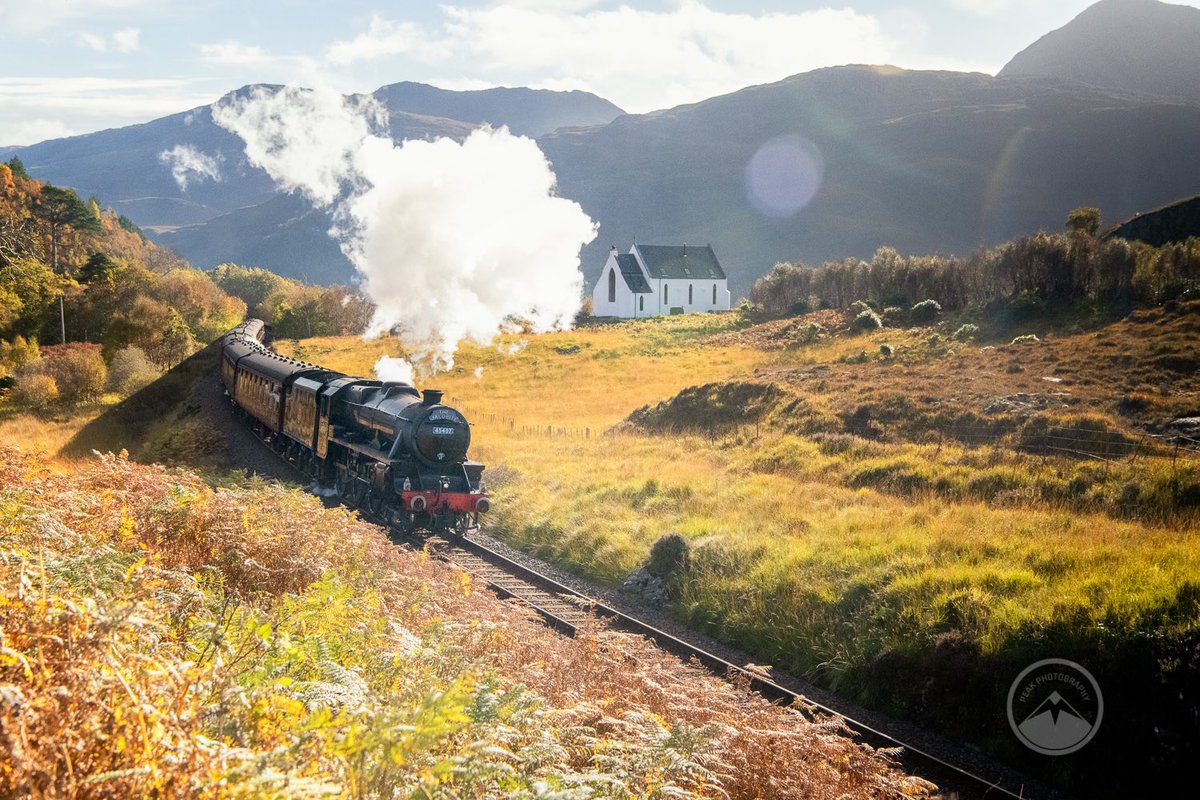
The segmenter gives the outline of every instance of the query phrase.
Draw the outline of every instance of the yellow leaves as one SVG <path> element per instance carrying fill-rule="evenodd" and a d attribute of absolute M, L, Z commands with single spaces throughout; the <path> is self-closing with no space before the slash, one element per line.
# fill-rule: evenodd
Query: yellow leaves
<path fill-rule="evenodd" d="M 469 596 L 473 590 L 473 582 L 472 575 L 468 572 L 464 570 L 459 572 L 458 579 L 460 592 L 465 596 Z"/>

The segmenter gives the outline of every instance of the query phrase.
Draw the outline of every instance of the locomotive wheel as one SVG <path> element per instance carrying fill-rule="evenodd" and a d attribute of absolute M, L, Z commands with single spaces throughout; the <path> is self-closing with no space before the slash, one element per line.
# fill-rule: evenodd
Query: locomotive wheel
<path fill-rule="evenodd" d="M 386 503 L 385 498 L 377 492 L 373 490 L 368 490 L 365 501 L 365 509 L 373 516 L 378 517 L 382 516 Z"/>
<path fill-rule="evenodd" d="M 346 470 L 338 469 L 335 480 L 335 490 L 339 498 L 348 501 L 352 500 L 351 494 L 352 486 L 352 481 L 348 476 Z"/>

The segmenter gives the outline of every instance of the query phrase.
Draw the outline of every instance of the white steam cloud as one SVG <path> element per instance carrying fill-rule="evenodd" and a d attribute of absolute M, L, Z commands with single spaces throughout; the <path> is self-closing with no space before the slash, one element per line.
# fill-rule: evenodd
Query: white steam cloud
<path fill-rule="evenodd" d="M 396 333 L 423 371 L 447 370 L 461 341 L 490 344 L 498 333 L 524 325 L 538 332 L 568 327 L 580 305 L 582 278 L 579 268 L 579 249 L 596 236 L 596 226 L 577 204 L 555 195 L 555 175 L 534 140 L 512 135 L 505 129 L 480 128 L 463 141 L 406 141 L 397 146 L 385 133 L 385 111 L 371 100 L 350 101 L 332 92 L 287 89 L 275 92 L 260 91 L 214 108 L 213 119 L 245 140 L 247 156 L 286 189 L 301 191 L 319 206 L 332 207 L 337 227 L 332 232 L 362 277 L 362 287 L 378 306 L 369 334 Z M 376 370 L 393 367 L 382 359 Z"/>
<path fill-rule="evenodd" d="M 205 154 L 190 145 L 180 144 L 169 150 L 165 150 L 159 154 L 159 161 L 169 166 L 173 177 L 182 191 L 186 191 L 188 185 L 191 180 L 202 180 L 209 179 L 220 182 L 221 176 L 217 161 L 214 157 Z"/>
<path fill-rule="evenodd" d="M 414 366 L 407 360 L 384 355 L 374 364 L 374 371 L 378 379 L 387 382 L 398 382 L 411 384 L 414 382 L 415 370 Z"/>

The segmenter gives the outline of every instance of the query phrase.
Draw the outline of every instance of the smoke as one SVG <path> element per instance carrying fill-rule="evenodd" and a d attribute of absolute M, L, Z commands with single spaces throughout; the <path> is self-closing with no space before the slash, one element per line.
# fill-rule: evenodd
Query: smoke
<path fill-rule="evenodd" d="M 582 278 L 578 250 L 596 236 L 596 226 L 575 202 L 555 196 L 555 175 L 535 141 L 491 128 L 478 129 L 460 143 L 447 139 L 394 143 L 386 134 L 386 112 L 371 100 L 348 100 L 331 92 L 287 89 L 272 92 L 261 90 L 214 107 L 213 120 L 243 138 L 248 159 L 265 169 L 285 189 L 302 192 L 317 205 L 333 209 L 334 235 L 360 274 L 362 288 L 378 306 L 368 334 L 396 333 L 421 372 L 449 369 L 458 346 L 465 340 L 487 345 L 501 332 L 521 328 L 539 332 L 568 327 L 580 306 Z"/>
<path fill-rule="evenodd" d="M 399 382 L 413 384 L 415 375 L 415 369 L 412 363 L 404 359 L 383 355 L 375 364 L 373 369 L 378 379 L 387 382 Z"/>
<path fill-rule="evenodd" d="M 190 145 L 180 144 L 169 150 L 165 150 L 159 154 L 159 161 L 169 166 L 173 176 L 181 191 L 186 191 L 190 179 L 201 180 L 209 179 L 219 182 L 221 178 L 217 159 L 202 152 Z"/>

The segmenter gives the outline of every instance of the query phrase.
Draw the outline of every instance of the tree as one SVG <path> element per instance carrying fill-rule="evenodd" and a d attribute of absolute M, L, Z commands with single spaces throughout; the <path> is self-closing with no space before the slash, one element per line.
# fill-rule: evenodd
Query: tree
<path fill-rule="evenodd" d="M 60 272 L 58 254 L 62 235 L 66 227 L 99 234 L 102 230 L 99 219 L 90 207 L 82 201 L 73 190 L 46 185 L 41 190 L 33 206 L 33 213 L 47 225 L 51 244 L 51 268 L 55 273 Z"/>
<path fill-rule="evenodd" d="M 159 354 L 159 360 L 170 367 L 181 362 L 193 353 L 197 349 L 197 344 L 181 315 L 173 308 L 168 308 L 168 314 L 167 323 L 163 331 Z"/>
<path fill-rule="evenodd" d="M 120 266 L 105 253 L 98 251 L 91 255 L 80 270 L 79 277 L 82 282 L 89 284 L 100 282 L 111 282 Z"/>
<path fill-rule="evenodd" d="M 1079 207 L 1070 211 L 1067 216 L 1066 226 L 1072 233 L 1083 234 L 1094 237 L 1098 232 L 1101 224 L 1101 212 L 1099 208 L 1093 207 Z"/>
<path fill-rule="evenodd" d="M 103 230 L 99 219 L 90 207 L 81 201 L 73 190 L 56 187 L 47 184 L 42 188 L 32 209 L 35 216 L 44 221 L 48 227 L 51 246 L 51 270 L 59 274 L 59 252 L 61 238 L 65 229 L 75 229 L 99 234 Z M 66 343 L 65 318 L 65 310 L 61 294 L 59 299 L 61 343 Z"/>
<path fill-rule="evenodd" d="M 15 176 L 27 180 L 31 179 L 23 163 L 19 157 L 14 155 L 6 164 Z"/>

